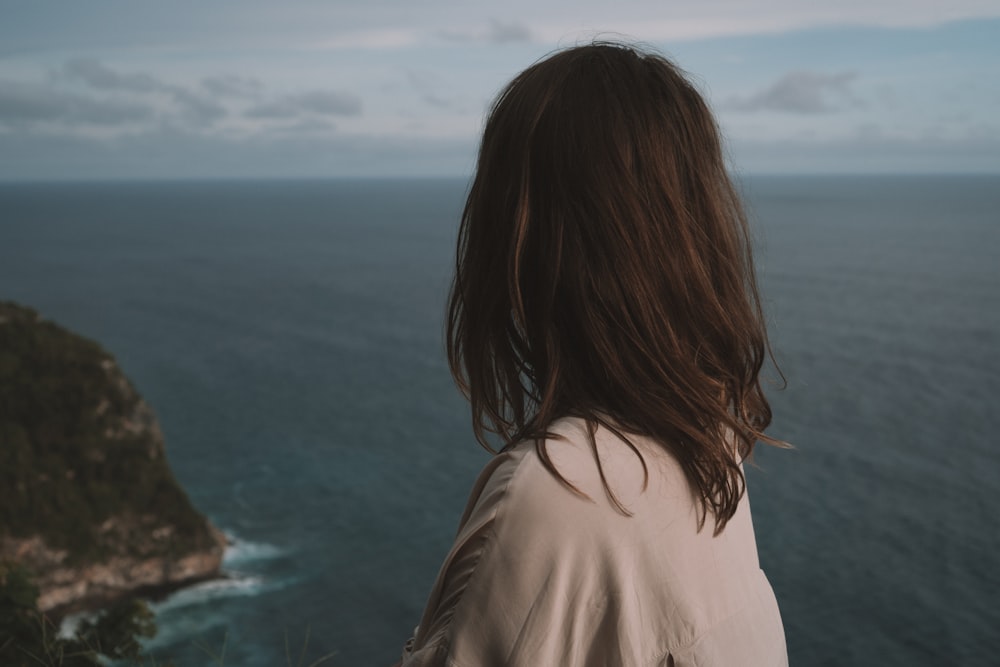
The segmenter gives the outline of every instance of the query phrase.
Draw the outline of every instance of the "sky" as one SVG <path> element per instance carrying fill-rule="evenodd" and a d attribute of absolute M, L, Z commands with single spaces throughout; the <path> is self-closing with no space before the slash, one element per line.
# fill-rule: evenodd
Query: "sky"
<path fill-rule="evenodd" d="M 0 1 L 0 181 L 48 180 L 468 176 L 472 171 L 484 115 L 496 93 L 523 68 L 556 49 L 600 39 L 635 41 L 664 53 L 687 72 L 717 114 L 732 169 L 746 173 L 1000 173 L 1000 3 L 995 0 L 767 0 L 577 0 L 570 2 L 535 0 L 303 0 L 278 3 L 258 0 L 100 0 L 53 2 Z"/>

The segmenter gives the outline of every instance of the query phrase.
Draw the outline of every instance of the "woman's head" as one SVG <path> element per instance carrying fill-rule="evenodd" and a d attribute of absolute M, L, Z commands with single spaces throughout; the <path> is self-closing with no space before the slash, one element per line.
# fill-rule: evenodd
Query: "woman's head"
<path fill-rule="evenodd" d="M 748 456 L 771 418 L 758 378 L 767 347 L 744 212 L 726 173 L 717 126 L 704 100 L 676 67 L 663 57 L 618 44 L 598 43 L 560 51 L 523 71 L 499 94 L 486 122 L 476 172 L 463 215 L 448 321 L 448 353 L 454 376 L 471 400 L 476 437 L 485 445 L 487 432 L 496 432 L 507 445 L 526 438 L 542 439 L 553 420 L 570 414 L 653 438 L 677 457 L 720 529 L 734 512 L 745 485 L 728 432 L 734 433 L 740 459 Z"/>

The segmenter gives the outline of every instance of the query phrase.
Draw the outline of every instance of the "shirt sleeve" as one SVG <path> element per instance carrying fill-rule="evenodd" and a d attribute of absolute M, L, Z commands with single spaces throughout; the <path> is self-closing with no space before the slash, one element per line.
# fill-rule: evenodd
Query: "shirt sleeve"
<path fill-rule="evenodd" d="M 457 608 L 467 600 L 465 594 L 474 573 L 480 578 L 488 576 L 483 556 L 495 539 L 494 532 L 497 514 L 519 460 L 507 452 L 493 458 L 480 475 L 472 491 L 454 543 L 440 570 L 419 625 L 403 651 L 403 667 L 433 667 L 457 664 L 450 650 L 455 634 L 464 631 L 463 617 L 455 620 Z"/>
<path fill-rule="evenodd" d="M 552 430 L 560 437 L 547 440 L 548 461 L 581 493 L 574 492 L 544 465 L 533 443 L 523 443 L 493 458 L 476 482 L 454 543 L 441 568 L 410 649 L 404 652 L 403 667 L 536 667 L 540 665 L 572 665 L 576 667 L 650 667 L 671 661 L 677 665 L 768 667 L 787 664 L 781 618 L 771 587 L 759 567 L 746 497 L 722 534 L 716 536 L 709 525 L 700 530 L 697 500 L 679 464 L 654 443 L 642 443 L 643 460 L 609 434 L 600 434 L 591 448 L 583 425 L 570 421 Z M 610 498 L 611 489 L 627 516 Z"/>
<path fill-rule="evenodd" d="M 478 479 L 454 545 L 440 571 L 410 651 L 404 653 L 403 667 L 480 667 L 556 665 L 609 665 L 636 664 L 645 657 L 626 657 L 627 649 L 621 641 L 642 628 L 622 628 L 622 578 L 602 541 L 607 536 L 596 514 L 613 510 L 571 491 L 541 465 L 530 446 L 496 457 Z"/>

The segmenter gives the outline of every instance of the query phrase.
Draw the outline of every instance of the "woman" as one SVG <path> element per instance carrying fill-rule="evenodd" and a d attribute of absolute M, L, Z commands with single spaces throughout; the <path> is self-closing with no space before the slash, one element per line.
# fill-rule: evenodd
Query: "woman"
<path fill-rule="evenodd" d="M 503 445 L 480 476 L 414 637 L 403 651 L 404 667 L 736 665 L 741 667 L 787 665 L 781 618 L 771 587 L 759 568 L 742 467 L 757 440 L 780 444 L 763 433 L 772 416 L 758 378 L 768 347 L 755 280 L 745 217 L 724 167 L 716 124 L 702 98 L 669 61 L 624 45 L 600 43 L 560 51 L 519 74 L 497 98 L 485 127 L 475 179 L 464 210 L 448 318 L 447 345 L 453 375 L 471 402 L 475 434 L 488 450 L 492 432 Z"/>

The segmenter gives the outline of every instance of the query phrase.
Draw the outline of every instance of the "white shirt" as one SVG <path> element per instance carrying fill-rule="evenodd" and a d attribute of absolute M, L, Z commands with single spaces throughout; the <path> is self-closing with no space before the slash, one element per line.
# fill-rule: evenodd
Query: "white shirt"
<path fill-rule="evenodd" d="M 622 515 L 606 496 L 582 419 L 563 419 L 549 429 L 564 439 L 547 439 L 547 450 L 555 467 L 590 499 L 575 494 L 545 469 L 532 442 L 522 443 L 494 457 L 482 472 L 472 492 L 454 544 L 441 569 L 414 639 L 404 651 L 403 667 L 591 666 L 596 667 L 699 666 L 777 667 L 788 665 L 781 618 L 772 589 L 759 565 L 747 497 L 719 536 L 714 537 L 712 515 L 698 532 L 698 507 L 692 489 L 675 458 L 647 438 L 629 437 L 645 458 L 649 473 L 648 487 L 643 491 L 643 468 L 636 454 L 610 432 L 600 428 L 596 434 L 597 449 L 608 483 L 633 516 Z"/>

